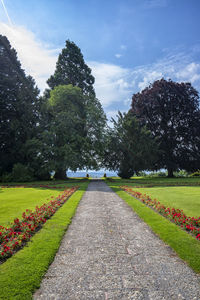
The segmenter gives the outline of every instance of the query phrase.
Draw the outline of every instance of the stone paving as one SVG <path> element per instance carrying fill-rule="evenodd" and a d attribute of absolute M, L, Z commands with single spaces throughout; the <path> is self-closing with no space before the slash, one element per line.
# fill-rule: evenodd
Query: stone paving
<path fill-rule="evenodd" d="M 95 181 L 90 183 L 88 188 L 81 201 L 71 224 L 63 239 L 61 246 L 54 260 L 44 278 L 40 288 L 34 295 L 35 300 L 47 299 L 72 300 L 101 299 L 105 300 L 116 299 L 159 300 L 164 299 L 177 300 L 184 299 L 188 300 L 193 299 L 200 300 L 200 277 L 193 272 L 172 250 L 169 246 L 165 245 L 133 211 L 124 201 L 120 198 L 102 181 Z"/>

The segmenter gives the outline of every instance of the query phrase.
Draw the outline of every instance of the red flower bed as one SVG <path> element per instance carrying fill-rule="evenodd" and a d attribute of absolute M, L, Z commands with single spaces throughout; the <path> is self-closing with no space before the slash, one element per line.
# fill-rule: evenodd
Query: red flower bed
<path fill-rule="evenodd" d="M 45 203 L 40 207 L 36 207 L 34 212 L 27 209 L 22 215 L 22 220 L 16 219 L 14 221 L 9 228 L 4 227 L 0 226 L 0 260 L 10 257 L 26 243 L 36 231 L 38 231 L 46 221 L 48 219 L 55 213 L 57 209 L 63 205 L 67 200 L 79 187 L 73 187 L 67 189 L 59 195 L 53 200 L 47 203 Z"/>
<path fill-rule="evenodd" d="M 200 240 L 200 217 L 188 217 L 184 214 L 183 210 L 172 208 L 168 208 L 155 199 L 151 199 L 148 195 L 140 193 L 135 191 L 131 188 L 127 186 L 121 186 L 120 188 L 127 192 L 147 205 L 151 207 L 165 217 L 169 219 L 186 231 L 191 233 L 195 235 L 198 240 Z"/>

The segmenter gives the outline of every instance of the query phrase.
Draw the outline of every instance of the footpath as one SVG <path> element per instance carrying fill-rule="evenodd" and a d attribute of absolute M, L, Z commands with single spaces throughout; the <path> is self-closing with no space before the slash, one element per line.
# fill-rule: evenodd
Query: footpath
<path fill-rule="evenodd" d="M 172 250 L 169 246 L 165 245 L 133 211 L 123 200 L 119 197 L 102 181 L 92 181 L 89 186 L 80 203 L 75 216 L 64 237 L 54 261 L 51 265 L 42 282 L 40 289 L 35 293 L 34 298 L 36 300 L 46 299 L 51 300 L 74 300 L 78 299 L 83 300 L 94 300 L 92 299 L 105 300 L 115 299 L 124 300 L 128 299 L 141 300 L 160 300 L 164 299 L 175 300 L 200 300 L 200 277 L 193 272 Z"/>

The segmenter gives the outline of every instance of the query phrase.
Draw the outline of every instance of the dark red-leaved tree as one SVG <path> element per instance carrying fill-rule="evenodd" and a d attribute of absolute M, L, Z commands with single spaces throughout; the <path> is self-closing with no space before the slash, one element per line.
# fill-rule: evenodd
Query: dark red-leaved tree
<path fill-rule="evenodd" d="M 141 123 L 146 125 L 147 127 L 157 139 L 161 152 L 156 168 L 166 168 L 168 171 L 168 176 L 172 177 L 174 171 L 180 168 L 190 169 L 197 169 L 200 161 L 199 154 L 194 148 L 194 145 L 198 148 L 200 136 L 200 132 L 195 129 L 200 128 L 199 111 L 199 101 L 198 92 L 194 89 L 190 83 L 179 83 L 168 80 L 162 79 L 156 81 L 151 85 L 139 93 L 133 95 L 132 100 L 132 105 L 131 110 Z M 192 168 L 191 167 L 190 160 L 193 166 Z"/>

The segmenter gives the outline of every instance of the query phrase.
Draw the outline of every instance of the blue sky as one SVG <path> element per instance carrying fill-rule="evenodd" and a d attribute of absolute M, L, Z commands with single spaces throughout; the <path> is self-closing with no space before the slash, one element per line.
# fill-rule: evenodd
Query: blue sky
<path fill-rule="evenodd" d="M 115 116 L 118 110 L 129 111 L 132 94 L 140 91 L 155 80 L 163 77 L 178 81 L 190 81 L 195 88 L 200 92 L 200 0 L 88 0 L 27 0 L 0 0 L 0 34 L 6 35 L 17 52 L 22 65 L 26 72 L 34 77 L 40 89 L 44 90 L 46 80 L 54 71 L 57 58 L 60 51 L 64 46 L 67 39 L 74 41 L 81 49 L 86 62 L 91 68 L 96 80 L 95 87 L 97 96 L 101 102 L 109 118 Z"/>

